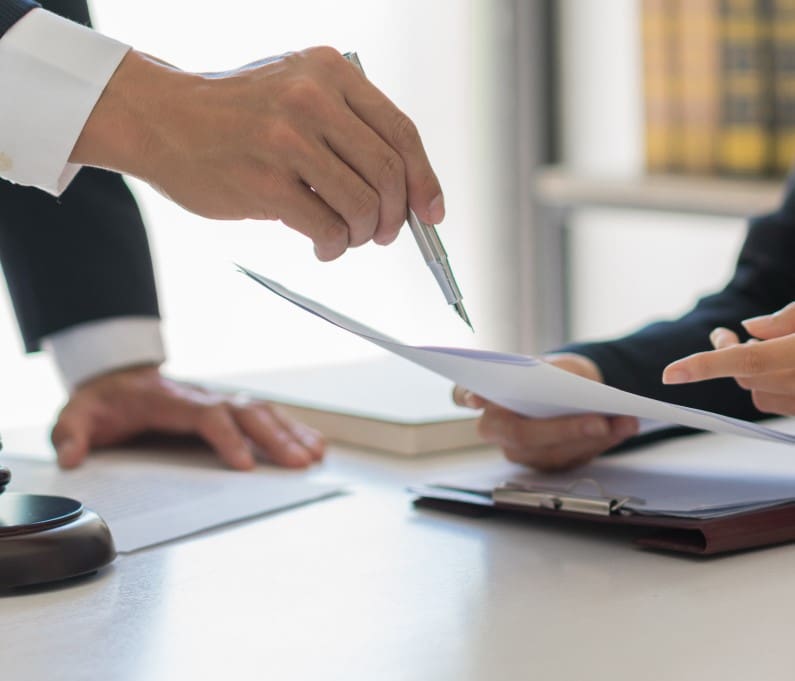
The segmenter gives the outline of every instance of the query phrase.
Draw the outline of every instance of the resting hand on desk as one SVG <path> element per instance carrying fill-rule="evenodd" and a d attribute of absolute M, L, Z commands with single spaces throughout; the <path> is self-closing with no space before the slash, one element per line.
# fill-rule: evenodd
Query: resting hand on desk
<path fill-rule="evenodd" d="M 783 415 L 795 415 L 795 303 L 791 303 L 776 313 L 745 320 L 743 325 L 753 338 L 745 343 L 740 343 L 738 336 L 729 329 L 717 328 L 709 335 L 715 350 L 695 354 L 670 364 L 663 373 L 663 382 L 669 384 L 688 383 L 723 377 L 733 377 L 742 388 L 750 391 L 754 405 L 762 412 Z"/>
<path fill-rule="evenodd" d="M 637 419 L 630 417 L 608 417 L 596 414 L 579 415 L 550 418 L 528 418 L 501 407 L 457 386 L 454 391 L 454 399 L 458 405 L 484 410 L 479 422 L 479 432 L 485 440 L 501 447 L 510 461 L 527 465 L 542 471 L 565 470 L 585 464 L 595 457 L 637 433 Z M 546 357 L 550 364 L 588 379 L 603 382 L 601 372 L 596 364 L 586 357 L 574 354 L 559 354 Z"/>
<path fill-rule="evenodd" d="M 93 448 L 121 444 L 136 436 L 154 432 L 200 436 L 213 448 L 221 460 L 231 468 L 245 470 L 253 467 L 258 454 L 277 464 L 294 468 L 304 467 L 323 458 L 324 441 L 318 432 L 289 418 L 265 402 L 232 397 L 164 377 L 156 367 L 147 366 L 112 372 L 87 381 L 76 388 L 60 414 L 51 434 L 60 466 L 67 468 L 78 466 Z"/>

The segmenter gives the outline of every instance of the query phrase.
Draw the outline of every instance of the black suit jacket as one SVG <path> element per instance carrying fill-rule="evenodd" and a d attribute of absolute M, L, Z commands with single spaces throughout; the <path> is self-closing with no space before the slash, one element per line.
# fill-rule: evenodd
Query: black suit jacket
<path fill-rule="evenodd" d="M 33 9 L 39 6 L 39 4 L 30 0 L 0 0 L 0 38 L 12 26 L 28 12 Z"/>
<path fill-rule="evenodd" d="M 795 300 L 795 184 L 791 181 L 783 205 L 774 213 L 751 220 L 749 231 L 731 281 L 721 292 L 701 299 L 694 308 L 680 319 L 652 324 L 629 336 L 608 342 L 573 344 L 562 349 L 589 356 L 601 368 L 607 384 L 635 393 L 683 405 L 705 409 L 748 420 L 756 420 L 771 416 L 760 412 L 753 405 L 749 392 L 742 389 L 731 379 L 721 379 L 688 385 L 663 385 L 660 380 L 663 369 L 671 361 L 693 353 L 712 349 L 708 337 L 711 330 L 718 326 L 730 328 L 739 334 L 743 340 L 749 337 L 739 322 L 750 317 L 774 312 Z M 672 264 L 671 276 L 676 276 L 676 266 Z"/>
<path fill-rule="evenodd" d="M 85 167 L 58 199 L 38 190 L 0 181 L 0 256 L 27 351 L 37 350 L 43 337 L 80 323 L 121 316 L 159 316 L 151 256 L 143 221 L 133 196 L 118 174 Z M 90 23 L 85 0 L 44 0 L 43 7 L 83 24 Z M 31 3 L 18 0 L 0 0 L 0 20 L 13 14 L 10 10 L 15 8 L 20 12 Z"/>

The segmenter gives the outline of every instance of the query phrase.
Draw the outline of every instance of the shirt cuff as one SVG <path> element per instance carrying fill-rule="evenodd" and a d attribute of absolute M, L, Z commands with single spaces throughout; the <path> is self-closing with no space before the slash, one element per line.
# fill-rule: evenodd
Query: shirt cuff
<path fill-rule="evenodd" d="M 83 382 L 102 374 L 135 366 L 161 364 L 166 360 L 159 319 L 150 317 L 118 317 L 75 325 L 43 339 L 43 347 L 53 354 L 64 384 L 70 392 Z"/>
<path fill-rule="evenodd" d="M 126 45 L 101 35 L 88 28 L 41 9 L 34 9 L 10 28 L 0 41 L 0 176 L 12 182 L 37 187 L 56 195 L 62 193 L 81 167 L 67 162 L 86 122 L 111 77 L 130 48 Z"/>

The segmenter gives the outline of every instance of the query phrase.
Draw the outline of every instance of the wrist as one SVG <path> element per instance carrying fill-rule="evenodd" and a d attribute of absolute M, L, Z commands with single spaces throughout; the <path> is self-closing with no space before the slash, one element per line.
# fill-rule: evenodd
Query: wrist
<path fill-rule="evenodd" d="M 73 163 L 104 168 L 147 179 L 149 166 L 154 162 L 162 132 L 157 120 L 168 110 L 181 81 L 187 74 L 135 50 L 130 49 L 111 78 L 88 119 L 73 149 L 69 160 Z"/>

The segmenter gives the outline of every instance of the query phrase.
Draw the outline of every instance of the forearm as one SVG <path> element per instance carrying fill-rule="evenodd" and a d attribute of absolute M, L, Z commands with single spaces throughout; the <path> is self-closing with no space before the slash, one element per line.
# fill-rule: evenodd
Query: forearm
<path fill-rule="evenodd" d="M 678 320 L 653 324 L 627 337 L 607 342 L 568 345 L 564 350 L 584 355 L 594 361 L 603 373 L 606 383 L 631 392 L 683 405 L 711 410 L 746 419 L 758 419 L 766 416 L 755 408 L 748 394 L 729 379 L 686 385 L 663 385 L 661 379 L 663 368 L 672 361 L 691 354 L 712 349 L 709 339 L 710 332 L 719 325 L 735 331 L 743 340 L 749 338 L 740 322 L 745 319 L 777 310 L 795 299 L 795 270 L 791 265 L 791 253 L 795 252 L 795 222 L 792 218 L 792 206 L 787 202 L 778 213 L 754 220 L 731 282 L 723 291 L 700 300 L 693 310 Z"/>
<path fill-rule="evenodd" d="M 179 104 L 187 103 L 193 97 L 189 91 L 199 86 L 201 76 L 186 73 L 157 59 L 131 49 L 124 57 L 103 91 L 102 95 L 87 120 L 69 158 L 70 163 L 105 168 L 151 181 L 146 167 L 156 164 L 156 156 L 172 142 L 174 128 L 178 128 Z M 171 124 L 166 132 L 158 121 L 167 121 Z"/>

